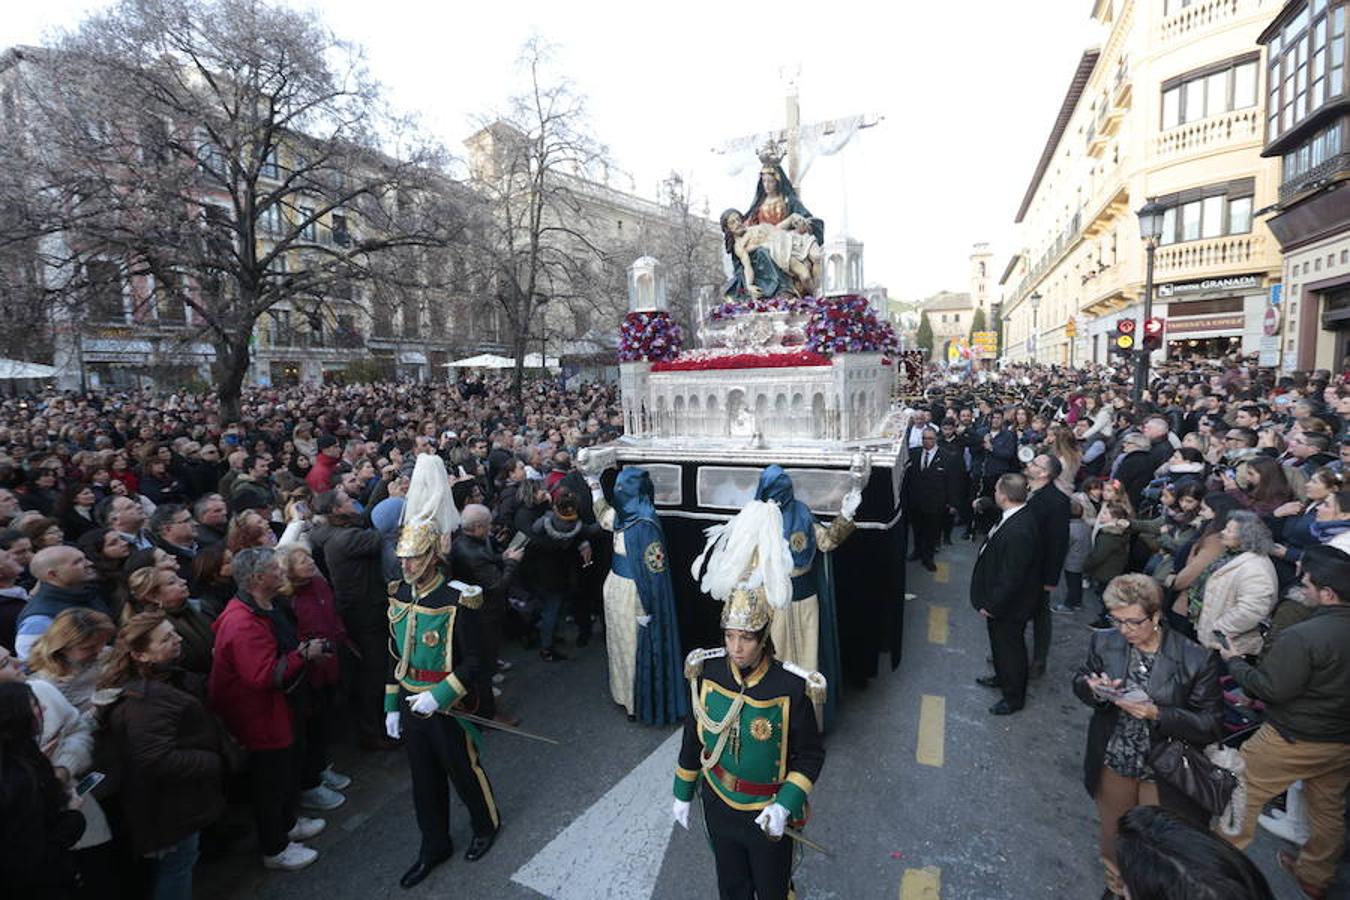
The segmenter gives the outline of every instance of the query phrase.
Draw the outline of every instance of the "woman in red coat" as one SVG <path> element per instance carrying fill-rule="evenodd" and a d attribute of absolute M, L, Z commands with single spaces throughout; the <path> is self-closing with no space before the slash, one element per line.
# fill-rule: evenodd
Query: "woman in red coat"
<path fill-rule="evenodd" d="M 341 805 L 346 800 L 339 791 L 350 785 L 351 779 L 331 769 L 328 752 L 338 703 L 339 659 L 335 651 L 310 664 L 306 674 L 307 706 L 296 729 L 302 733 L 297 745 L 302 747 L 298 773 L 301 807 L 327 811 Z M 331 587 L 319 571 L 310 551 L 304 545 L 292 543 L 279 548 L 278 553 L 287 582 L 282 591 L 288 595 L 295 615 L 300 641 L 317 640 L 333 651 L 350 646 L 345 628 L 336 608 Z"/>
<path fill-rule="evenodd" d="M 265 867 L 290 870 L 306 867 L 317 858 L 317 852 L 301 843 L 321 832 L 326 821 L 295 816 L 297 796 L 293 775 L 293 713 L 287 694 L 300 687 L 309 665 L 326 655 L 322 641 L 301 641 L 287 606 L 277 600 L 285 579 L 274 550 L 264 547 L 244 549 L 233 558 L 233 571 L 239 591 L 214 623 L 215 645 L 208 692 L 211 705 L 247 752 L 250 792 Z"/>

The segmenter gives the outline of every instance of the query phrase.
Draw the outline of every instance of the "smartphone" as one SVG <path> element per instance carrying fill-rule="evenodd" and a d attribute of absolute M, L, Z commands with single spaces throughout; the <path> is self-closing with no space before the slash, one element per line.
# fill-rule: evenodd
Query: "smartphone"
<path fill-rule="evenodd" d="M 75 793 L 79 796 L 84 796 L 104 780 L 106 777 L 104 773 L 95 771 L 91 771 L 84 776 L 77 784 L 75 788 Z"/>
<path fill-rule="evenodd" d="M 1226 650 L 1231 650 L 1231 647 L 1227 638 L 1226 635 L 1218 630 L 1213 630 L 1212 635 L 1219 644 L 1222 647 Z"/>
<path fill-rule="evenodd" d="M 510 550 L 524 549 L 528 544 L 530 539 L 524 532 L 517 532 L 510 542 L 507 549 Z"/>

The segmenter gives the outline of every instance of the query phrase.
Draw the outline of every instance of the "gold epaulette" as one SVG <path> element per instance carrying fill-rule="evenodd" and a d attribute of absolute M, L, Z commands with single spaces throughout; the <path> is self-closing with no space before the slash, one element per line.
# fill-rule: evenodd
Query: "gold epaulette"
<path fill-rule="evenodd" d="M 460 589 L 458 605 L 463 608 L 476 610 L 480 609 L 483 603 L 484 594 L 480 586 L 472 585 L 466 585 Z"/>
<path fill-rule="evenodd" d="M 695 679 L 701 676 L 704 662 L 709 659 L 726 656 L 726 648 L 710 648 L 708 649 L 697 649 L 690 652 L 686 658 L 684 673 L 686 679 Z"/>
<path fill-rule="evenodd" d="M 806 695 L 814 703 L 824 703 L 827 693 L 827 680 L 820 672 L 806 670 L 792 662 L 783 661 L 782 665 L 785 670 L 803 679 L 806 683 Z"/>

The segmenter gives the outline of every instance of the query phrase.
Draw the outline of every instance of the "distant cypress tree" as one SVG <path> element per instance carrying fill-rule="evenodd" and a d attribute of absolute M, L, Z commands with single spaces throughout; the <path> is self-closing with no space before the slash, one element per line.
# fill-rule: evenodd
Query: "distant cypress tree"
<path fill-rule="evenodd" d="M 975 333 L 987 330 L 986 319 L 984 311 L 982 307 L 977 307 L 973 316 L 969 336 L 969 341 L 973 346 Z"/>
<path fill-rule="evenodd" d="M 933 342 L 934 336 L 927 312 L 922 312 L 916 335 L 916 341 L 918 349 L 924 349 L 930 351 L 930 357 L 933 346 Z"/>

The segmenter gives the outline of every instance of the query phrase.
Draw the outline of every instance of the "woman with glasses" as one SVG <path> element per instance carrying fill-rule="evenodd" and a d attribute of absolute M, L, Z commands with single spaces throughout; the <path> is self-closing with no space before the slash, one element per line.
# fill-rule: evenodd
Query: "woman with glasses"
<path fill-rule="evenodd" d="M 1100 822 L 1100 850 L 1107 886 L 1102 899 L 1125 896 L 1115 849 L 1119 817 L 1139 805 L 1163 806 L 1205 828 L 1209 816 L 1193 801 L 1158 778 L 1147 762 L 1152 746 L 1172 737 L 1202 747 L 1220 738 L 1222 729 L 1222 699 L 1218 681 L 1217 656 L 1163 624 L 1161 587 L 1149 576 L 1135 573 L 1117 576 L 1107 587 L 1103 598 L 1113 629 L 1093 632 L 1085 663 L 1074 678 L 1073 689 L 1080 700 L 1092 708 L 1084 760 L 1085 786 L 1097 805 Z"/>

